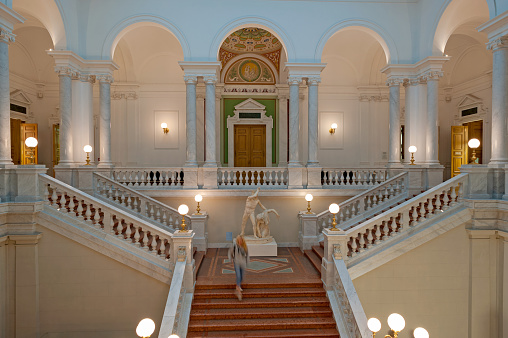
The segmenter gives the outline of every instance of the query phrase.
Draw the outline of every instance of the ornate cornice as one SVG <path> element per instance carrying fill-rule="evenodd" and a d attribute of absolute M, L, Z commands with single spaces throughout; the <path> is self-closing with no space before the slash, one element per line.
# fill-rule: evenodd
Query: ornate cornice
<path fill-rule="evenodd" d="M 487 45 L 487 49 L 495 51 L 496 50 L 508 47 L 508 36 L 503 36 L 488 42 L 486 45 Z"/>
<path fill-rule="evenodd" d="M 184 78 L 185 83 L 188 84 L 196 84 L 197 82 L 197 76 L 191 75 L 185 75 Z"/>
<path fill-rule="evenodd" d="M 10 31 L 4 28 L 0 28 L 0 41 L 9 44 L 16 41 L 15 40 L 15 34 L 12 33 L 12 31 Z"/>

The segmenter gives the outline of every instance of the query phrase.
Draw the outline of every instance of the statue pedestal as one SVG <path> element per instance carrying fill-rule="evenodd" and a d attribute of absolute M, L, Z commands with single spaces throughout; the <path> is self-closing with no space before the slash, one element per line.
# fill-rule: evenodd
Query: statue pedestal
<path fill-rule="evenodd" d="M 277 255 L 277 243 L 273 237 L 267 238 L 256 238 L 253 236 L 244 236 L 248 248 L 249 256 L 254 257 L 267 257 L 265 256 L 276 257 Z"/>

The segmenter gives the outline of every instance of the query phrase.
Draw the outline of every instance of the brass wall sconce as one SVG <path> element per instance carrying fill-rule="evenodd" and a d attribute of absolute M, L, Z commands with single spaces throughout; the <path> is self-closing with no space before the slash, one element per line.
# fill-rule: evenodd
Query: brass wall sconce
<path fill-rule="evenodd" d="M 196 215 L 201 215 L 200 210 L 201 210 L 200 207 L 199 203 L 201 202 L 203 198 L 201 194 L 197 194 L 195 197 L 195 201 L 197 202 Z"/>
<path fill-rule="evenodd" d="M 35 146 L 36 148 L 38 144 L 38 140 L 36 138 L 32 137 L 28 137 L 25 141 L 25 145 L 29 148 L 30 159 L 30 163 L 33 164 L 35 164 Z"/>
<path fill-rule="evenodd" d="M 306 194 L 305 197 L 305 199 L 308 203 L 307 210 L 306 214 L 312 214 L 311 209 L 311 202 L 313 199 L 313 195 L 311 194 Z"/>
<path fill-rule="evenodd" d="M 396 313 L 392 313 L 388 318 L 387 322 L 390 328 L 393 332 L 393 336 L 391 335 L 385 335 L 384 338 L 397 338 L 400 331 L 404 330 L 405 324 L 405 320 L 401 315 Z M 373 338 L 375 338 L 376 334 L 381 328 L 381 322 L 376 318 L 370 318 L 367 323 L 368 327 L 373 333 Z M 429 338 L 429 334 L 427 330 L 421 327 L 417 327 L 413 332 L 414 338 Z"/>
<path fill-rule="evenodd" d="M 167 123 L 163 123 L 165 122 L 161 123 L 161 128 L 163 129 L 163 133 L 166 134 L 169 132 L 169 127 L 168 129 Z"/>
<path fill-rule="evenodd" d="M 336 228 L 337 223 L 336 220 L 336 214 L 339 212 L 340 208 L 338 204 L 334 203 L 332 203 L 329 207 L 329 212 L 333 214 L 332 224 L 332 228 L 329 230 L 336 231 L 341 230 Z"/>
<path fill-rule="evenodd" d="M 338 127 L 336 123 L 332 123 L 331 125 L 331 129 L 330 127 L 329 131 L 332 136 L 335 132 L 337 128 Z"/>
<path fill-rule="evenodd" d="M 478 139 L 474 138 L 468 141 L 468 145 L 473 151 L 472 157 L 471 160 L 473 164 L 475 164 L 477 159 L 476 154 L 476 149 L 480 146 L 480 142 Z"/>
<path fill-rule="evenodd" d="M 414 154 L 417 150 L 417 147 L 413 145 L 408 148 L 409 153 L 411 153 L 411 158 L 410 162 L 411 161 L 410 165 L 415 165 Z"/>
<path fill-rule="evenodd" d="M 182 219 L 181 230 L 182 232 L 186 232 L 189 231 L 184 228 L 186 227 L 185 220 L 185 215 L 189 212 L 189 208 L 187 205 L 183 204 L 179 206 L 178 209 L 179 214 L 182 215 Z"/>
<path fill-rule="evenodd" d="M 90 154 L 92 151 L 92 146 L 88 145 L 85 145 L 83 149 L 84 151 L 87 155 L 86 161 L 86 165 L 90 165 Z"/>

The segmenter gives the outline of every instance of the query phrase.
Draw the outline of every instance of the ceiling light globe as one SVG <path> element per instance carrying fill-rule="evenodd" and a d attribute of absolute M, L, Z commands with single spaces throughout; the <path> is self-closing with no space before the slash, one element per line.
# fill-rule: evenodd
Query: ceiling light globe
<path fill-rule="evenodd" d="M 84 152 L 88 153 L 92 152 L 92 146 L 88 145 L 85 145 L 83 149 L 84 151 Z"/>
<path fill-rule="evenodd" d="M 178 335 L 174 334 L 173 334 L 168 337 L 169 338 L 180 338 Z"/>
<path fill-rule="evenodd" d="M 161 123 L 161 128 L 167 128 L 167 126 L 168 128 L 167 123 Z"/>
<path fill-rule="evenodd" d="M 332 203 L 329 207 L 329 209 L 330 213 L 334 214 L 338 213 L 340 209 L 339 205 L 335 204 L 337 203 Z"/>
<path fill-rule="evenodd" d="M 474 138 L 468 141 L 468 146 L 473 149 L 475 149 L 479 147 L 480 145 L 480 141 L 478 139 Z"/>
<path fill-rule="evenodd" d="M 35 147 L 38 145 L 38 142 L 36 138 L 32 137 L 28 137 L 25 141 L 25 145 L 28 147 L 34 148 Z"/>
<path fill-rule="evenodd" d="M 417 151 L 417 147 L 415 146 L 410 146 L 408 149 L 409 152 L 411 153 L 415 153 Z"/>
<path fill-rule="evenodd" d="M 197 202 L 201 202 L 203 198 L 201 194 L 197 194 L 195 197 L 195 201 Z"/>
<path fill-rule="evenodd" d="M 305 196 L 305 200 L 308 202 L 312 201 L 313 199 L 313 195 L 311 194 L 306 194 Z"/>
<path fill-rule="evenodd" d="M 179 206 L 178 209 L 179 214 L 183 216 L 187 214 L 189 210 L 189 207 L 187 205 L 183 204 Z"/>
<path fill-rule="evenodd" d="M 146 319 L 141 320 L 138 325 L 136 329 L 136 334 L 140 337 L 149 337 L 155 330 L 155 324 L 153 320 L 149 318 L 144 318 Z"/>
<path fill-rule="evenodd" d="M 368 327 L 370 331 L 374 332 L 378 332 L 381 328 L 381 322 L 376 318 L 370 318 L 368 321 Z"/>
<path fill-rule="evenodd" d="M 392 313 L 388 318 L 388 324 L 390 328 L 394 331 L 399 332 L 403 330 L 405 326 L 405 321 L 403 317 L 399 314 L 395 313 Z"/>
<path fill-rule="evenodd" d="M 429 334 L 427 330 L 421 327 L 419 327 L 415 329 L 413 333 L 415 338 L 429 338 Z"/>
<path fill-rule="evenodd" d="M 332 129 L 336 129 L 338 127 L 337 124 L 338 123 L 332 123 L 331 127 Z"/>

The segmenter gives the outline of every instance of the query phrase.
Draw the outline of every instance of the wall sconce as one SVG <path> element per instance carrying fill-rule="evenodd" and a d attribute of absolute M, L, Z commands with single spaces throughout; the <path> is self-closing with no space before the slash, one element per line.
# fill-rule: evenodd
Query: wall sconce
<path fill-rule="evenodd" d="M 388 318 L 387 322 L 389 326 L 393 332 L 393 337 L 390 335 L 385 335 L 385 338 L 397 338 L 399 332 L 403 330 L 405 326 L 405 320 L 401 315 L 396 313 L 392 313 Z M 370 318 L 367 323 L 368 327 L 373 333 L 373 338 L 374 338 L 376 333 L 381 329 L 381 325 L 380 321 L 376 318 Z M 423 336 L 419 336 L 416 338 L 423 338 Z"/>
<path fill-rule="evenodd" d="M 329 211 L 333 214 L 332 224 L 332 228 L 329 230 L 336 231 L 341 230 L 336 228 L 337 223 L 336 222 L 336 214 L 339 212 L 340 208 L 336 203 L 332 203 L 329 207 Z"/>
<path fill-rule="evenodd" d="M 305 199 L 308 203 L 307 210 L 306 214 L 312 214 L 311 209 L 311 202 L 313 199 L 313 195 L 311 194 L 306 194 L 305 197 Z"/>
<path fill-rule="evenodd" d="M 201 215 L 200 211 L 200 207 L 199 203 L 201 202 L 203 198 L 201 194 L 197 194 L 195 197 L 195 201 L 197 202 L 196 215 Z"/>
<path fill-rule="evenodd" d="M 151 336 L 155 330 L 155 324 L 153 320 L 149 318 L 144 318 L 146 319 L 141 320 L 138 325 L 136 329 L 136 333 L 139 337 L 146 338 Z"/>
<path fill-rule="evenodd" d="M 331 129 L 330 127 L 329 131 L 332 136 L 335 132 L 337 128 L 337 124 L 336 123 L 332 123 L 331 125 Z"/>
<path fill-rule="evenodd" d="M 166 134 L 169 132 L 169 127 L 168 129 L 167 123 L 163 123 L 165 122 L 161 123 L 161 128 L 163 129 L 163 133 Z"/>
<path fill-rule="evenodd" d="M 472 157 L 471 159 L 473 164 L 476 163 L 477 158 L 476 155 L 476 149 L 480 146 L 480 142 L 478 139 L 474 138 L 468 141 L 468 145 L 473 151 Z"/>
<path fill-rule="evenodd" d="M 183 204 L 179 206 L 178 209 L 179 214 L 182 215 L 182 219 L 181 230 L 182 232 L 186 232 L 189 231 L 184 228 L 186 227 L 185 220 L 185 215 L 189 212 L 189 208 L 187 205 Z"/>
<path fill-rule="evenodd" d="M 25 141 L 25 145 L 29 148 L 31 164 L 36 164 L 34 163 L 35 153 L 35 146 L 36 148 L 38 144 L 38 140 L 36 138 L 32 137 L 28 137 Z"/>
<path fill-rule="evenodd" d="M 410 162 L 411 161 L 410 165 L 415 165 L 414 162 L 414 154 L 417 150 L 417 147 L 413 145 L 408 148 L 409 153 L 411 153 L 411 158 Z"/>
<path fill-rule="evenodd" d="M 92 146 L 88 145 L 85 145 L 83 149 L 84 151 L 87 155 L 86 161 L 86 165 L 90 165 L 90 156 L 89 156 L 92 151 Z"/>

